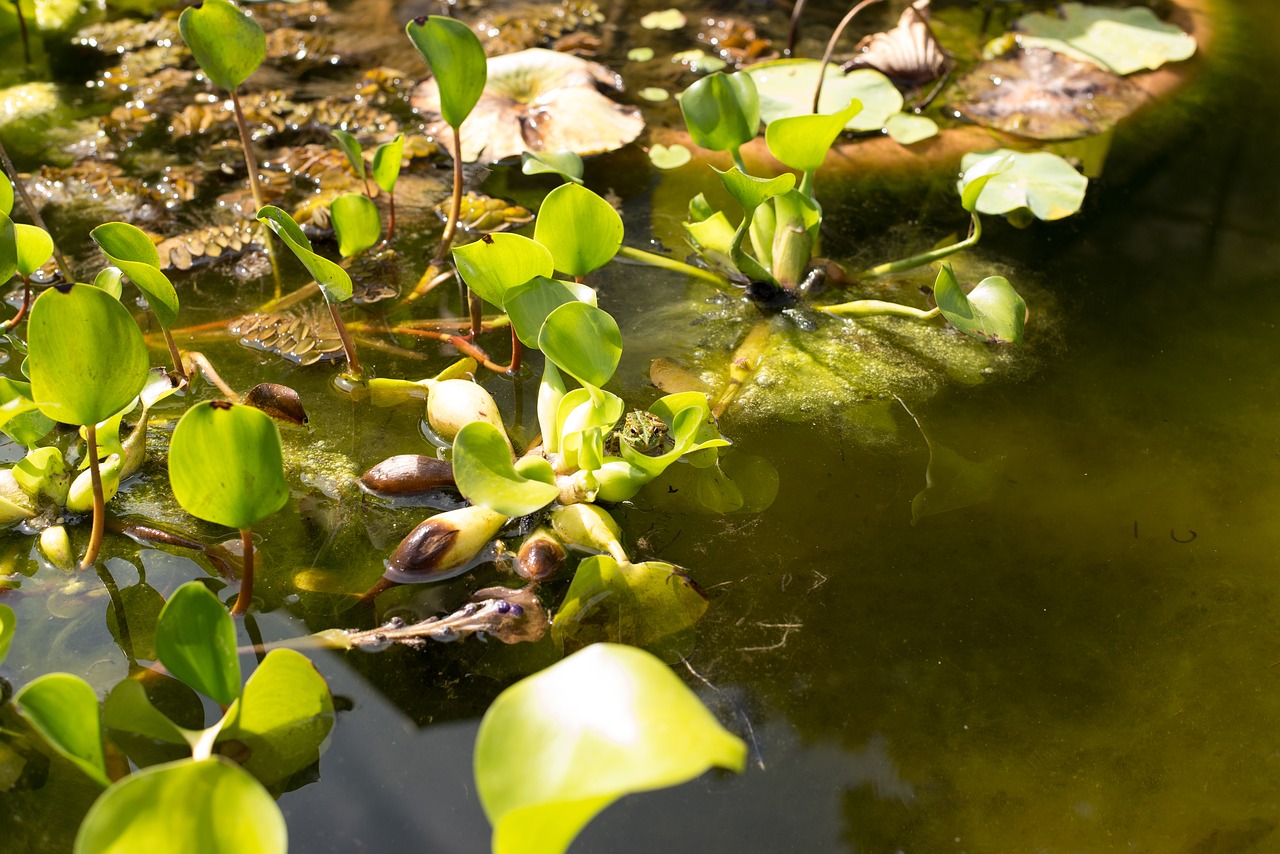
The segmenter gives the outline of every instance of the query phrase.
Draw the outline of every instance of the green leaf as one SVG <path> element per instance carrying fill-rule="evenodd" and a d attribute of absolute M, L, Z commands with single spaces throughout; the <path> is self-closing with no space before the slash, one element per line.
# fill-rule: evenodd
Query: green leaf
<path fill-rule="evenodd" d="M 970 168 L 987 158 L 998 155 L 1010 158 L 1012 162 L 1008 168 L 991 177 L 978 197 L 975 210 L 983 214 L 1008 215 L 1026 209 L 1038 219 L 1048 221 L 1063 218 L 1077 212 L 1082 205 L 1088 180 L 1060 156 L 1047 152 L 1023 152 L 1001 149 L 994 152 L 970 153 L 962 159 L 962 171 L 967 175 Z M 960 191 L 964 193 L 964 178 Z"/>
<path fill-rule="evenodd" d="M 94 287 L 98 288 L 108 293 L 118 300 L 122 298 L 123 292 L 123 272 L 119 267 L 109 266 L 102 269 L 95 277 L 92 283 Z"/>
<path fill-rule="evenodd" d="M 903 113 L 897 113 L 887 119 L 884 127 L 890 138 L 901 145 L 906 146 L 937 136 L 939 130 L 938 125 L 931 119 L 925 116 Z"/>
<path fill-rule="evenodd" d="M 934 297 L 944 317 L 959 330 L 973 337 L 996 343 L 1021 344 L 1026 313 L 1026 303 L 1004 277 L 989 277 L 982 280 L 967 296 L 960 287 L 949 264 L 943 263 L 934 285 Z"/>
<path fill-rule="evenodd" d="M 2 664 L 7 656 L 16 628 L 16 615 L 12 608 L 6 604 L 0 603 L 0 664 Z"/>
<path fill-rule="evenodd" d="M 505 690 L 487 711 L 478 732 L 475 753 L 476 786 L 484 809 L 494 829 L 492 849 L 496 854 L 554 854 L 564 851 L 583 827 L 603 809 L 623 795 L 677 785 L 717 766 L 741 772 L 747 752 L 742 741 L 725 731 L 688 688 L 657 659 L 641 650 L 610 644 L 596 644 Z"/>
<path fill-rule="evenodd" d="M 622 243 L 624 228 L 620 215 L 607 201 L 585 187 L 573 183 L 561 185 L 546 196 L 538 213 L 534 239 L 548 249 L 553 257 L 555 269 L 574 277 L 584 276 L 602 266 L 614 257 Z"/>
<path fill-rule="evenodd" d="M 885 75 L 873 69 L 856 69 L 846 74 L 830 63 L 825 70 L 823 87 L 818 113 L 829 114 L 840 110 L 853 99 L 857 99 L 863 107 L 845 126 L 846 130 L 858 132 L 879 131 L 891 115 L 901 111 L 904 102 L 901 94 Z M 758 87 L 761 117 L 767 124 L 788 116 L 801 116 L 813 113 L 813 96 L 822 62 L 812 59 L 783 59 L 753 65 L 743 73 L 750 76 Z"/>
<path fill-rule="evenodd" d="M 487 59 L 479 39 L 467 25 L 455 19 L 439 16 L 417 17 L 406 25 L 406 32 L 438 82 L 440 95 L 440 112 L 445 121 L 455 129 L 459 128 L 471 112 L 483 92 L 487 79 Z"/>
<path fill-rule="evenodd" d="M 525 151 L 521 156 L 523 173 L 527 175 L 546 174 L 557 174 L 574 183 L 581 184 L 584 169 L 581 157 L 572 151 L 554 152 L 543 152 Z"/>
<path fill-rule="evenodd" d="M 49 234 L 37 226 L 14 222 L 16 253 L 16 269 L 19 274 L 29 277 L 41 268 L 52 256 L 54 246 Z"/>
<path fill-rule="evenodd" d="M 229 92 L 235 89 L 257 69 L 265 57 L 266 47 L 265 33 L 260 25 L 227 0 L 205 0 L 200 5 L 185 9 L 179 18 L 180 33 L 196 60 L 214 85 Z"/>
<path fill-rule="evenodd" d="M 331 134 L 335 138 L 357 177 L 361 181 L 365 180 L 366 173 L 362 147 L 354 135 L 344 130 L 336 128 L 331 130 Z"/>
<path fill-rule="evenodd" d="M 539 276 L 508 290 L 505 295 L 504 306 L 519 339 L 525 346 L 536 349 L 538 345 L 538 336 L 548 315 L 562 305 L 577 301 L 577 297 L 567 284 L 544 276 Z"/>
<path fill-rule="evenodd" d="M 553 260 L 551 252 L 541 244 L 521 235 L 500 233 L 490 235 L 470 244 L 453 248 L 452 252 L 456 267 L 464 282 L 483 299 L 500 308 L 504 307 L 507 291 L 538 277 L 550 277 L 553 272 Z"/>
<path fill-rule="evenodd" d="M 1019 45 L 1024 49 L 1044 48 L 1099 65 L 1123 76 L 1143 70 L 1153 70 L 1168 62 L 1188 59 L 1196 52 L 1196 39 L 1175 25 L 1161 22 L 1151 9 L 1139 5 L 1121 9 L 1086 6 L 1077 2 L 1067 2 L 1058 7 L 1059 14 L 1031 13 L 1016 20 L 1014 27 L 1018 32 Z"/>
<path fill-rule="evenodd" d="M 349 275 L 341 266 L 315 253 L 309 240 L 289 214 L 274 206 L 264 206 L 257 214 L 257 219 L 266 224 L 285 242 L 318 283 L 328 302 L 341 302 L 349 299 L 352 293 L 352 283 Z"/>
<path fill-rule="evenodd" d="M 249 756 L 242 765 L 266 786 L 274 786 L 316 761 L 321 747 L 334 724 L 334 707 L 327 684 L 308 658 L 295 650 L 277 649 L 269 652 L 247 682 L 227 725 L 218 736 L 217 742 L 238 741 L 248 748 Z"/>
<path fill-rule="evenodd" d="M 17 252 L 17 232 L 16 225 L 5 212 L 0 211 L 0 284 L 6 283 L 16 274 L 18 261 Z"/>
<path fill-rule="evenodd" d="M 375 150 L 372 167 L 372 171 L 375 183 L 385 192 L 389 193 L 393 192 L 400 173 L 404 146 L 404 134 L 400 133 L 390 141 L 381 145 Z"/>
<path fill-rule="evenodd" d="M 74 854 L 112 854 L 116 852 L 181 851 L 190 854 L 286 854 L 287 834 L 285 820 L 273 798 L 251 774 L 227 760 L 217 756 L 199 761 L 186 759 L 137 771 L 111 786 L 93 805 L 85 817 L 76 838 Z"/>
<path fill-rule="evenodd" d="M 174 287 L 160 268 L 160 258 L 155 245 L 138 227 L 122 222 L 112 222 L 95 227 L 89 234 L 106 257 L 142 290 L 160 325 L 167 328 L 175 323 L 179 311 L 179 300 Z"/>
<path fill-rule="evenodd" d="M 43 438 L 56 426 L 56 422 L 42 413 L 32 398 L 31 384 L 0 377 L 0 430 L 19 444 L 30 447 Z"/>
<path fill-rule="evenodd" d="M 728 75 L 721 72 L 715 72 L 695 82 L 681 96 L 680 103 L 685 122 L 694 143 L 704 148 L 717 151 L 733 151 L 756 137 L 760 127 L 761 109 L 755 81 L 747 73 L 741 72 Z"/>
<path fill-rule="evenodd" d="M 0 214 L 11 215 L 14 201 L 14 189 L 12 184 L 8 177 L 5 173 L 0 172 Z"/>
<path fill-rule="evenodd" d="M 103 708 L 103 722 L 107 729 L 165 744 L 190 746 L 200 736 L 200 731 L 187 730 L 179 726 L 152 704 L 142 684 L 130 677 L 118 683 L 108 695 Z M 109 733 L 114 740 L 117 733 Z"/>
<path fill-rule="evenodd" d="M 650 162 L 657 168 L 666 170 L 678 168 L 692 161 L 692 154 L 688 148 L 677 143 L 668 147 L 657 142 L 650 147 L 649 156 Z"/>
<path fill-rule="evenodd" d="M 963 170 L 958 186 L 961 196 L 962 208 L 972 213 L 976 210 L 978 201 L 986 186 L 993 177 L 1009 170 L 1013 165 L 1013 159 L 1006 155 L 996 154 L 981 158 Z"/>
<path fill-rule="evenodd" d="M 224 706 L 230 705 L 241 693 L 241 678 L 234 623 L 226 608 L 202 583 L 191 581 L 179 587 L 168 600 L 158 619 L 155 640 L 158 659 L 175 677 Z"/>
<path fill-rule="evenodd" d="M 562 370 L 585 385 L 601 387 L 611 378 L 619 363 L 622 349 L 622 339 L 617 323 L 609 314 L 598 308 L 581 302 L 573 302 L 561 306 L 550 313 L 539 332 L 538 348 Z"/>
<path fill-rule="evenodd" d="M 486 422 L 477 421 L 464 426 L 455 438 L 453 446 L 453 470 L 458 489 L 467 500 L 509 517 L 523 516 L 537 511 L 557 498 L 560 491 L 554 480 L 530 479 L 515 470 L 507 442 L 494 426 Z"/>
<path fill-rule="evenodd" d="M 849 121 L 862 109 L 861 102 L 853 98 L 845 108 L 835 113 L 795 116 L 780 118 L 770 122 L 766 129 L 766 141 L 771 154 L 786 166 L 805 172 L 812 172 L 821 166 L 831 146 L 840 135 Z"/>
<path fill-rule="evenodd" d="M 771 179 L 759 178 L 743 173 L 735 166 L 726 171 L 715 170 L 720 176 L 722 182 L 726 189 L 742 207 L 748 218 L 755 209 L 769 199 L 787 192 L 795 186 L 795 176 L 788 172 Z"/>
<path fill-rule="evenodd" d="M 55 446 L 48 446 L 31 450 L 17 463 L 11 469 L 14 479 L 23 490 L 32 496 L 44 496 L 58 504 L 65 504 L 71 480 L 71 471 L 60 449 Z"/>
<path fill-rule="evenodd" d="M 52 748 L 75 764 L 89 776 L 104 786 L 108 785 L 102 739 L 98 698 L 91 686 L 80 678 L 66 673 L 50 673 L 38 678 L 24 687 L 14 698 L 15 705 Z"/>
<path fill-rule="evenodd" d="M 346 193 L 334 199 L 330 206 L 331 216 L 334 229 L 339 241 L 339 252 L 344 257 L 351 257 L 367 250 L 376 244 L 381 236 L 381 222 L 379 212 L 374 202 L 362 193 Z"/>
<path fill-rule="evenodd" d="M 288 500 L 288 488 L 284 479 L 280 433 L 271 417 L 253 407 L 216 401 L 199 403 L 186 412 L 173 432 L 169 455 L 169 475 L 175 498 L 191 514 L 207 521 L 245 530 L 280 509 Z"/>
<path fill-rule="evenodd" d="M 55 421 L 79 425 L 98 424 L 123 409 L 138 395 L 148 376 L 149 361 L 142 335 L 127 309 L 107 292 L 80 283 L 62 288 L 48 288 L 33 302 L 28 323 L 28 366 L 33 398 L 42 413 Z"/>

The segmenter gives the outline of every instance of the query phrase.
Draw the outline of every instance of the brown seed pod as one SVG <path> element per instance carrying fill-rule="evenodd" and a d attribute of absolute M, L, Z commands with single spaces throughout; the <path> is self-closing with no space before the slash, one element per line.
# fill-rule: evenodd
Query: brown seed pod
<path fill-rule="evenodd" d="M 261 383 L 250 390 L 243 401 L 246 405 L 257 408 L 276 420 L 299 426 L 307 425 L 308 418 L 297 391 L 291 387 L 274 383 Z"/>
<path fill-rule="evenodd" d="M 409 583 L 436 581 L 451 577 L 465 571 L 506 522 L 508 518 L 481 506 L 469 506 L 431 516 L 421 523 L 403 539 L 389 558 L 385 578 L 396 582 Z"/>
<path fill-rule="evenodd" d="M 387 495 L 406 495 L 455 486 L 451 463 L 423 455 L 397 455 L 388 458 L 370 469 L 361 476 L 360 482 L 370 492 Z"/>
<path fill-rule="evenodd" d="M 554 575 L 563 567 L 566 557 L 566 551 L 557 537 L 545 528 L 539 528 L 523 542 L 518 552 L 515 567 L 517 574 L 531 581 L 541 581 Z"/>

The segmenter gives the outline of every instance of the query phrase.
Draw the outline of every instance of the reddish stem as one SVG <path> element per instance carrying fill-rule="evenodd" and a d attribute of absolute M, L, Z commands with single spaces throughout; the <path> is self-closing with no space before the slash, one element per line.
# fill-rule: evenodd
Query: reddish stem
<path fill-rule="evenodd" d="M 242 549 L 242 568 L 240 589 L 231 612 L 232 616 L 244 616 L 250 608 L 253 594 L 254 578 L 254 546 L 251 529 L 245 528 L 240 530 Z"/>

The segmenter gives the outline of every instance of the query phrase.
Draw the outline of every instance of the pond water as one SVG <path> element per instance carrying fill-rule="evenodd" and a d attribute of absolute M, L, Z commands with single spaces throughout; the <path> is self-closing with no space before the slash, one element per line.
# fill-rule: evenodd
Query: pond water
<path fill-rule="evenodd" d="M 981 384 L 942 383 L 878 411 L 879 442 L 819 407 L 809 422 L 732 409 L 720 423 L 740 454 L 764 456 L 780 473 L 779 496 L 763 513 L 716 516 L 642 497 L 619 513 L 630 548 L 685 566 L 712 597 L 694 652 L 676 670 L 751 751 L 746 774 L 713 774 L 676 789 L 624 798 L 586 828 L 573 851 L 1174 852 L 1221 854 L 1280 848 L 1280 580 L 1274 556 L 1280 552 L 1280 376 L 1273 363 L 1280 320 L 1280 161 L 1276 160 L 1280 10 L 1267 0 L 1236 0 L 1194 82 L 1166 108 L 1123 124 L 1081 216 L 1020 231 L 991 221 L 981 254 L 1014 270 L 1047 316 L 1016 355 L 1035 370 Z M 475 641 L 373 654 L 312 652 L 342 710 L 313 782 L 281 797 L 294 851 L 486 851 L 490 834 L 472 785 L 471 750 L 481 714 L 503 687 L 549 662 L 555 650 Z M 424 450 L 417 412 L 363 408 L 329 389 L 332 369 L 295 367 L 212 336 L 200 345 L 235 387 L 266 379 L 296 386 L 311 412 L 313 433 L 288 433 L 294 487 L 311 491 L 261 528 L 263 606 L 241 639 L 277 639 L 372 618 L 342 614 L 342 597 L 297 591 L 295 573 L 312 568 L 358 592 L 380 576 L 384 557 L 422 511 L 374 509 L 340 484 L 384 456 Z M 72 669 L 103 691 L 128 673 L 129 663 L 107 630 L 105 595 L 73 595 L 44 571 L 11 596 L 21 633 L 1 673 L 17 686 L 50 669 Z M 649 400 L 648 359 L 684 346 L 710 303 L 664 274 L 614 266 L 597 275 L 602 303 L 621 320 L 628 346 L 616 389 L 630 401 Z M 42 798 L 0 797 L 0 835 L 27 851 L 62 851 L 93 791 L 58 761 Z M 912 521 L 912 498 L 924 487 L 930 452 L 912 415 L 939 445 L 988 472 L 990 500 Z M 658 179 L 625 153 L 588 169 L 588 183 L 622 194 L 630 238 L 664 233 Z M 162 593 L 209 572 L 188 555 L 108 539 L 106 568 L 118 589 L 145 582 Z M 459 580 L 389 593 L 381 614 L 439 614 L 500 575 L 485 566 Z M 227 288 L 217 270 L 196 275 L 183 293 L 183 322 L 194 325 L 226 318 Z M 929 189 L 917 186 L 903 203 L 841 205 L 858 214 L 858 241 L 895 228 Z M 421 356 L 369 351 L 380 376 L 429 376 L 450 361 L 443 349 Z M 506 412 L 522 405 L 525 441 L 536 431 L 531 402 L 536 383 L 487 382 Z M 144 484 L 123 497 L 119 514 L 179 515 Z M 0 548 L 17 571 L 33 565 L 30 538 L 10 537 Z M 957 226 L 953 213 L 919 218 L 926 245 Z M 270 297 L 266 279 L 238 296 L 248 306 Z M 856 254 L 854 239 L 835 234 L 833 253 Z M 55 232 L 78 221 L 66 210 L 49 216 Z M 400 247 L 407 254 L 429 249 L 425 236 Z M 499 171 L 488 188 L 520 183 Z"/>

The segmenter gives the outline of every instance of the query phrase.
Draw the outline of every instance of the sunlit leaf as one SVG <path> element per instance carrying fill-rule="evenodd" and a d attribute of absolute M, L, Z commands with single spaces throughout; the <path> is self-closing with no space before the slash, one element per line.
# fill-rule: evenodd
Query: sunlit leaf
<path fill-rule="evenodd" d="M 569 181 L 581 184 L 584 169 L 581 157 L 576 153 L 569 151 L 558 152 L 526 151 L 521 156 L 523 173 L 527 175 L 544 174 L 557 174 Z"/>
<path fill-rule="evenodd" d="M 31 384 L 4 377 L 0 377 L 0 430 L 19 444 L 30 447 L 43 438 L 56 426 L 56 422 L 41 412 L 32 397 Z"/>
<path fill-rule="evenodd" d="M 875 69 L 856 69 L 846 74 L 833 64 L 826 66 L 819 113 L 830 114 L 842 109 L 854 98 L 862 104 L 862 109 L 845 124 L 848 131 L 878 131 L 891 116 L 901 111 L 904 102 L 901 94 L 885 75 Z M 782 59 L 753 65 L 742 73 L 750 76 L 758 88 L 761 118 L 767 123 L 786 117 L 813 114 L 813 97 L 822 63 L 814 59 Z"/>
<path fill-rule="evenodd" d="M 678 143 L 668 146 L 657 143 L 650 147 L 649 154 L 649 159 L 654 166 L 661 169 L 674 169 L 689 163 L 692 159 L 692 154 L 688 148 Z"/>
<path fill-rule="evenodd" d="M 1003 149 L 994 152 L 969 153 L 962 160 L 962 170 L 967 174 L 970 167 L 993 155 L 1007 156 L 1012 162 L 1009 168 L 991 177 L 977 199 L 976 210 L 984 214 L 1003 215 L 1027 209 L 1039 220 L 1054 220 L 1075 214 L 1082 205 L 1088 180 L 1060 156 L 1047 152 L 1022 152 Z"/>
<path fill-rule="evenodd" d="M 560 306 L 578 300 L 577 296 L 566 283 L 540 275 L 507 291 L 504 298 L 504 306 L 519 339 L 524 345 L 536 349 L 538 345 L 538 336 L 548 315 Z"/>
<path fill-rule="evenodd" d="M 831 146 L 844 130 L 845 126 L 862 108 L 861 102 L 853 98 L 846 107 L 834 113 L 783 117 L 770 122 L 766 129 L 766 142 L 772 155 L 785 165 L 804 172 L 814 171 L 821 166 Z"/>
<path fill-rule="evenodd" d="M 361 181 L 365 180 L 366 173 L 362 147 L 354 135 L 345 130 L 334 128 L 331 133 L 344 153 L 356 176 Z"/>
<path fill-rule="evenodd" d="M 235 89 L 256 70 L 266 56 L 266 36 L 260 25 L 227 0 L 205 0 L 201 4 L 184 10 L 179 19 L 179 25 L 182 36 L 193 56 L 209 78 L 219 88 L 230 91 Z"/>
<path fill-rule="evenodd" d="M 4 211 L 0 210 L 0 284 L 6 283 L 17 273 L 17 232 L 16 225 Z"/>
<path fill-rule="evenodd" d="M 381 145 L 375 150 L 372 167 L 372 172 L 375 182 L 382 191 L 389 193 L 393 192 L 400 173 L 405 141 L 404 134 L 400 133 L 390 141 Z"/>
<path fill-rule="evenodd" d="M 89 234 L 107 258 L 143 291 L 153 312 L 162 326 L 169 327 L 176 321 L 179 310 L 179 300 L 173 285 L 160 269 L 160 258 L 155 245 L 138 227 L 122 222 L 112 222 L 95 227 Z"/>
<path fill-rule="evenodd" d="M 119 301 L 123 294 L 123 272 L 120 268 L 113 266 L 108 266 L 99 271 L 92 282 L 93 286 L 98 288 L 110 294 Z"/>
<path fill-rule="evenodd" d="M 441 115 L 450 126 L 457 129 L 471 112 L 483 92 L 487 78 L 487 62 L 484 50 L 477 36 L 466 24 L 451 18 L 439 16 L 424 16 L 410 21 L 406 27 L 407 34 L 428 66 L 439 85 Z"/>
<path fill-rule="evenodd" d="M 0 171 L 0 214 L 11 215 L 14 201 L 14 189 L 12 184 L 7 175 Z"/>
<path fill-rule="evenodd" d="M 616 322 L 607 312 L 582 302 L 574 302 L 560 306 L 549 314 L 538 335 L 538 348 L 562 370 L 585 385 L 602 386 L 613 376 L 621 357 L 622 339 Z"/>
<path fill-rule="evenodd" d="M 937 135 L 939 129 L 936 123 L 928 117 L 906 113 L 896 113 L 885 122 L 885 128 L 890 138 L 902 146 L 911 145 Z"/>
<path fill-rule="evenodd" d="M 121 733 L 128 733 L 126 740 L 132 741 L 136 736 L 167 745 L 180 745 L 188 748 L 199 736 L 199 731 L 188 730 L 179 726 L 153 705 L 141 683 L 132 678 L 123 680 L 114 687 L 108 695 L 103 708 L 103 722 L 114 741 Z"/>
<path fill-rule="evenodd" d="M 55 421 L 76 425 L 98 424 L 129 404 L 145 384 L 149 369 L 148 354 L 140 331 L 126 308 L 108 293 L 88 285 L 78 284 L 62 288 L 48 288 L 33 302 L 28 323 L 29 367 L 33 398 L 42 413 Z"/>
<path fill-rule="evenodd" d="M 199 403 L 186 412 L 173 432 L 169 455 L 169 473 L 174 496 L 186 510 L 201 519 L 239 529 L 248 528 L 280 509 L 288 499 L 288 487 L 284 480 L 281 442 L 278 429 L 271 417 L 253 407 L 216 401 Z"/>
<path fill-rule="evenodd" d="M 621 217 L 608 202 L 587 188 L 576 184 L 564 184 L 552 191 L 544 200 L 536 221 L 534 239 L 548 249 L 553 257 L 555 269 L 574 277 L 584 276 L 612 260 L 621 245 L 624 233 Z"/>
<path fill-rule="evenodd" d="M 375 245 L 381 237 L 381 222 L 379 212 L 374 202 L 362 193 L 346 193 L 334 199 L 330 206 L 331 218 L 335 233 L 339 241 L 339 252 L 344 257 L 351 257 L 365 251 Z"/>
<path fill-rule="evenodd" d="M 16 269 L 19 274 L 29 277 L 41 268 L 52 256 L 54 246 L 50 235 L 40 227 L 21 223 L 14 223 L 16 252 Z"/>
<path fill-rule="evenodd" d="M 98 698 L 91 686 L 80 678 L 66 673 L 51 673 L 40 677 L 25 686 L 14 698 L 15 705 L 49 744 L 60 754 L 70 760 L 96 781 L 105 786 L 109 784 L 105 767 Z"/>
<path fill-rule="evenodd" d="M 180 851 L 190 854 L 286 854 L 287 834 L 284 818 L 273 798 L 251 774 L 227 760 L 217 756 L 199 761 L 184 760 L 139 770 L 111 786 L 93 805 L 85 817 L 76 838 L 75 854 L 113 854 L 117 852 Z"/>
<path fill-rule="evenodd" d="M 541 244 L 521 235 L 509 234 L 495 234 L 464 246 L 454 247 L 452 251 L 456 267 L 464 282 L 483 299 L 499 308 L 504 307 L 507 291 L 538 277 L 551 277 L 553 270 L 553 260 L 551 252 Z"/>
<path fill-rule="evenodd" d="M 789 172 L 770 179 L 759 178 L 743 173 L 735 166 L 726 171 L 717 171 L 725 188 L 742 207 L 745 211 L 749 213 L 772 197 L 785 193 L 795 187 L 795 175 Z"/>
<path fill-rule="evenodd" d="M 640 22 L 641 26 L 646 29 L 654 29 L 670 31 L 680 29 L 686 25 L 687 19 L 682 11 L 676 8 L 670 8 L 666 10 L 652 12 L 641 17 Z"/>
<path fill-rule="evenodd" d="M 229 705 L 241 692 L 241 679 L 234 623 L 227 610 L 203 584 L 193 581 L 180 586 L 169 599 L 157 622 L 155 643 L 159 660 L 177 678 L 223 705 Z"/>
<path fill-rule="evenodd" d="M 690 690 L 656 658 L 638 649 L 610 644 L 595 644 L 504 691 L 488 710 L 480 726 L 475 751 L 476 784 L 484 810 L 494 828 L 492 848 L 498 854 L 559 854 L 594 816 L 622 795 L 681 784 L 716 766 L 742 771 L 747 751 L 742 741 L 724 730 Z"/>
<path fill-rule="evenodd" d="M 277 649 L 268 653 L 246 683 L 243 692 L 229 721 L 218 737 L 218 743 L 236 741 L 248 748 L 248 758 L 241 764 L 265 785 L 273 786 L 316 761 L 320 749 L 334 722 L 334 707 L 327 684 L 308 658 L 293 650 Z"/>
<path fill-rule="evenodd" d="M 963 170 L 958 186 L 961 196 L 962 207 L 967 211 L 972 212 L 976 210 L 978 202 L 986 186 L 993 177 L 1009 170 L 1013 165 L 1013 158 L 1000 154 L 993 154 L 977 160 Z"/>
<path fill-rule="evenodd" d="M 343 302 L 352 295 L 352 283 L 349 275 L 341 266 L 315 253 L 309 240 L 289 214 L 274 206 L 264 206 L 257 214 L 257 219 L 266 224 L 282 239 L 321 287 L 326 299 L 331 302 Z"/>
<path fill-rule="evenodd" d="M 748 74 L 741 72 L 729 75 L 718 71 L 695 82 L 681 96 L 680 103 L 685 122 L 693 141 L 701 147 L 717 151 L 733 151 L 756 137 L 760 127 L 761 111 L 756 84 Z"/>
<path fill-rule="evenodd" d="M 535 512 L 553 501 L 561 492 L 552 478 L 543 480 L 530 478 L 516 471 L 512 462 L 510 449 L 505 439 L 492 424 L 477 420 L 465 426 L 456 436 L 453 445 L 453 473 L 459 492 L 473 504 L 478 504 L 509 517 L 523 516 Z"/>
<path fill-rule="evenodd" d="M 1057 14 L 1034 12 L 1017 19 L 1013 25 L 1023 48 L 1042 47 L 1095 63 L 1122 75 L 1157 68 L 1167 62 L 1188 59 L 1196 52 L 1196 39 L 1175 25 L 1160 21 L 1151 9 L 1139 5 L 1121 9 L 1089 6 L 1076 2 L 1067 2 L 1058 7 Z"/>
<path fill-rule="evenodd" d="M 1004 277 L 990 277 L 983 279 L 967 296 L 960 287 L 949 264 L 943 263 L 934 286 L 934 296 L 944 317 L 959 330 L 973 337 L 993 342 L 1019 344 L 1022 340 L 1026 310 L 1025 302 Z"/>

